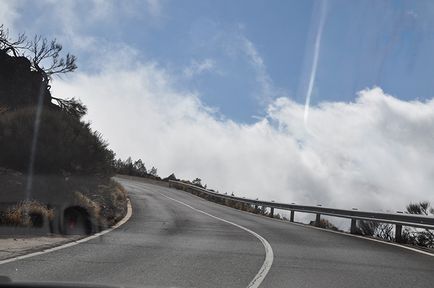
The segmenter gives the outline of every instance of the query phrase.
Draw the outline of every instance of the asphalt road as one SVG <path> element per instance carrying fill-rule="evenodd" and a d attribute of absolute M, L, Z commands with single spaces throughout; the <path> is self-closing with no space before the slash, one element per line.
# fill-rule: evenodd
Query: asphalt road
<path fill-rule="evenodd" d="M 264 244 L 247 229 L 255 232 L 267 240 L 274 253 L 274 260 L 260 287 L 432 287 L 434 282 L 434 257 L 397 247 L 284 222 L 236 210 L 209 202 L 184 192 L 130 180 L 120 180 L 129 192 L 133 207 L 133 214 L 130 220 L 119 228 L 96 239 L 68 248 L 6 264 L 0 265 L 0 275 L 9 276 L 14 281 L 66 281 L 142 287 L 247 287 L 263 266 L 265 258 Z M 229 221 L 242 227 L 238 227 L 222 220 Z"/>

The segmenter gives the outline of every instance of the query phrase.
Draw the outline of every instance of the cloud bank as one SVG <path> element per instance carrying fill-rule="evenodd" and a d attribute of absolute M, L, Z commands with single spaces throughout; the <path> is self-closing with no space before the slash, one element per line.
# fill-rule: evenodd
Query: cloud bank
<path fill-rule="evenodd" d="M 121 157 L 142 158 L 148 167 L 155 165 L 162 177 L 174 172 L 179 178 L 192 179 L 199 176 L 211 188 L 245 197 L 313 205 L 319 204 L 343 208 L 357 207 L 361 209 L 384 210 L 403 209 L 409 201 L 428 200 L 433 202 L 434 172 L 434 101 L 403 101 L 386 94 L 379 88 L 368 89 L 360 92 L 353 103 L 325 102 L 310 108 L 309 119 L 309 132 L 304 128 L 304 105 L 283 97 L 272 102 L 269 106 L 265 117 L 250 125 L 242 125 L 229 120 L 222 120 L 212 113 L 213 109 L 201 103 L 200 96 L 194 92 L 177 90 L 173 75 L 155 64 L 145 63 L 120 67 L 118 62 L 112 69 L 108 65 L 102 72 L 95 74 L 77 73 L 68 80 L 55 80 L 53 87 L 55 95 L 63 97 L 79 97 L 87 104 L 93 127 L 103 133 L 112 148 Z"/>

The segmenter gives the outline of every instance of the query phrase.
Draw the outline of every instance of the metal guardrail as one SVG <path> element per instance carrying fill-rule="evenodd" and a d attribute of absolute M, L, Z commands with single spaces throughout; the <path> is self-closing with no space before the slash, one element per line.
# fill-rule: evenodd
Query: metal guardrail
<path fill-rule="evenodd" d="M 351 219 L 351 224 L 350 233 L 356 233 L 356 220 L 364 220 L 384 223 L 395 224 L 395 241 L 398 242 L 402 241 L 402 226 L 408 226 L 427 229 L 434 229 L 434 217 L 410 214 L 405 214 L 401 212 L 393 213 L 375 212 L 361 211 L 354 209 L 350 210 L 330 208 L 319 206 L 313 206 L 281 203 L 265 201 L 243 198 L 215 192 L 187 183 L 179 181 L 169 180 L 169 187 L 180 188 L 183 190 L 191 190 L 207 194 L 220 199 L 225 199 L 248 204 L 253 205 L 257 208 L 261 206 L 264 208 L 270 208 L 270 217 L 273 217 L 274 213 L 274 209 L 278 209 L 290 211 L 290 222 L 294 222 L 294 216 L 295 212 L 300 212 L 316 214 L 315 226 L 319 226 L 321 217 L 323 215 Z"/>

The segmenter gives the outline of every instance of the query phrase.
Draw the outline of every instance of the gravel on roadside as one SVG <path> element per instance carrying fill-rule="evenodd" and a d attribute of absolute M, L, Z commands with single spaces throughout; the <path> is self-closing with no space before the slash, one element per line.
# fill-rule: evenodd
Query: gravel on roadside
<path fill-rule="evenodd" d="M 3 260 L 46 249 L 64 244 L 73 241 L 77 240 L 83 236 L 62 236 L 58 235 L 54 236 L 36 236 L 38 237 L 30 236 L 24 236 L 20 235 L 20 236 L 6 238 L 0 237 L 0 260 Z"/>

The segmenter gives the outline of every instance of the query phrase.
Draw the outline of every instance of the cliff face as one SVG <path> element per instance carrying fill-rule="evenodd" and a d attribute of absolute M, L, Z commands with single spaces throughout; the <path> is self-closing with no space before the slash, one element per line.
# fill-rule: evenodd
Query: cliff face
<path fill-rule="evenodd" d="M 40 93 L 42 93 L 44 106 L 54 106 L 51 103 L 51 95 L 49 90 L 43 82 L 43 78 L 40 72 L 31 70 L 31 62 L 25 57 L 17 57 L 11 56 L 0 50 L 0 109 L 15 110 L 22 107 L 35 106 L 38 101 Z"/>

